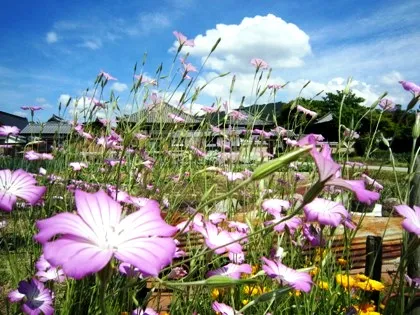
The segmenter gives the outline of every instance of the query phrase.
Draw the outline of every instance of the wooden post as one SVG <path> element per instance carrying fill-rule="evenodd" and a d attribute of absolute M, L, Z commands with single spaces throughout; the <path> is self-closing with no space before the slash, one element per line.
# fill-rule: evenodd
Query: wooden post
<path fill-rule="evenodd" d="M 416 162 L 415 173 L 410 184 L 410 195 L 409 204 L 412 208 L 414 205 L 419 206 L 420 204 L 420 156 L 418 156 Z M 420 247 L 417 247 L 409 257 L 408 260 L 407 273 L 410 278 L 420 277 Z M 420 304 L 416 301 L 411 308 L 407 313 L 411 315 L 420 315 Z M 417 240 L 418 236 L 410 232 L 409 237 L 409 243 L 413 240 Z"/>
<path fill-rule="evenodd" d="M 382 265 L 382 237 L 369 235 L 366 239 L 366 258 L 365 271 L 365 275 L 374 280 L 381 281 Z M 379 291 L 375 291 L 370 294 L 370 299 L 373 300 L 376 306 L 376 309 L 379 309 Z"/>

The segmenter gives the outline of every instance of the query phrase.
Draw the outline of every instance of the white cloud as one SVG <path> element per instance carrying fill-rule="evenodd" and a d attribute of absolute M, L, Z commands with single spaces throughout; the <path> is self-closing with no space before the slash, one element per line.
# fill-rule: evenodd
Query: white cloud
<path fill-rule="evenodd" d="M 111 88 L 117 92 L 123 92 L 128 89 L 128 88 L 127 84 L 116 82 L 112 84 Z"/>
<path fill-rule="evenodd" d="M 51 31 L 46 34 L 46 39 L 47 43 L 51 44 L 56 42 L 58 41 L 58 37 L 56 32 Z"/>
<path fill-rule="evenodd" d="M 90 40 L 85 40 L 81 46 L 84 47 L 88 48 L 92 50 L 96 50 L 102 47 L 102 41 L 98 39 L 94 39 Z"/>
<path fill-rule="evenodd" d="M 403 79 L 402 74 L 397 71 L 393 71 L 391 72 L 386 74 L 381 77 L 381 82 L 386 85 L 392 86 L 397 84 L 398 82 L 399 81 Z"/>
<path fill-rule="evenodd" d="M 204 35 L 199 35 L 195 37 L 195 42 L 196 46 L 193 48 L 187 47 L 183 48 L 193 56 L 201 57 L 203 61 L 209 53 L 218 38 L 222 39 L 214 53 L 210 57 L 206 66 L 212 70 L 221 71 L 248 72 L 252 72 L 256 69 L 249 63 L 252 58 L 263 58 L 272 68 L 285 68 L 298 67 L 304 64 L 303 58 L 311 53 L 311 48 L 309 42 L 309 36 L 297 26 L 271 14 L 264 16 L 246 17 L 238 24 L 217 24 L 215 28 L 207 30 Z M 178 43 L 175 41 L 171 50 L 177 49 Z"/>
<path fill-rule="evenodd" d="M 35 102 L 41 104 L 46 103 L 46 99 L 42 97 L 38 97 L 34 100 L 37 101 Z"/>
<path fill-rule="evenodd" d="M 28 113 L 26 112 L 18 111 L 14 111 L 13 114 L 19 116 L 23 117 L 27 117 L 28 115 Z"/>

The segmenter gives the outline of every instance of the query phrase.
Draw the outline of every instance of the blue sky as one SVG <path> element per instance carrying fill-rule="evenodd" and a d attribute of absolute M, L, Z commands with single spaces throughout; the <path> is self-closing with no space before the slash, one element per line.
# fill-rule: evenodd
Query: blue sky
<path fill-rule="evenodd" d="M 418 25 L 419 1 L 353 1 L 345 0 L 332 2 L 312 0 L 306 1 L 205 1 L 191 0 L 159 1 L 41 1 L 9 1 L 0 12 L 2 48 L 0 52 L 0 110 L 24 115 L 19 106 L 32 105 L 44 106 L 45 110 L 36 114 L 41 121 L 58 112 L 59 100 L 81 97 L 88 87 L 91 92 L 96 75 L 101 69 L 118 78 L 117 82 L 110 82 L 104 92 L 103 99 L 107 100 L 112 89 L 120 98 L 119 105 L 128 112 L 134 110 L 134 100 L 129 97 L 129 90 L 133 80 L 133 65 L 142 60 L 143 53 L 147 52 L 146 74 L 153 77 L 155 70 L 162 61 L 165 73 L 169 73 L 174 55 L 175 39 L 172 33 L 175 29 L 196 40 L 196 47 L 188 50 L 191 55 L 188 60 L 198 68 L 215 40 L 221 36 L 222 42 L 197 79 L 197 85 L 203 84 L 218 74 L 229 71 L 237 77 L 236 88 L 231 98 L 231 108 L 238 105 L 242 96 L 250 94 L 254 70 L 249 62 L 252 57 L 264 58 L 273 68 L 270 83 L 291 83 L 277 95 L 279 100 L 293 99 L 307 80 L 313 81 L 304 92 L 304 96 L 310 97 L 322 90 L 331 91 L 343 88 L 347 77 L 353 76 L 353 90 L 370 102 L 387 90 L 391 98 L 403 105 L 411 96 L 398 85 L 398 80 L 405 79 L 420 84 L 419 62 L 420 58 L 420 32 Z M 227 99 L 231 76 L 227 76 L 208 85 L 192 108 L 198 111 L 200 104 L 209 105 L 217 98 Z M 156 90 L 164 89 L 167 85 L 163 82 Z M 253 99 L 247 98 L 249 104 Z"/>

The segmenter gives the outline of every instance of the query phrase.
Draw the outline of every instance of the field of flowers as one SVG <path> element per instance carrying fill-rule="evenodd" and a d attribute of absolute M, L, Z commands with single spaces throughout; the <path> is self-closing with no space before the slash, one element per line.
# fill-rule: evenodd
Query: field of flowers
<path fill-rule="evenodd" d="M 314 121 L 316 113 L 299 105 L 299 95 L 293 106 L 298 110 L 286 126 L 277 126 L 270 130 L 255 129 L 252 120 L 243 134 L 245 141 L 258 134 L 262 143 L 267 138 L 276 138 L 279 146 L 286 145 L 281 153 L 273 157 L 266 153 L 258 160 L 247 159 L 254 146 L 252 140 L 249 149 L 231 153 L 236 120 L 244 113 L 230 108 L 229 99 L 202 110 L 209 112 L 226 111 L 224 124 L 215 126 L 203 115 L 199 130 L 223 136 L 227 141 L 214 152 L 206 151 L 206 145 L 178 145 L 171 135 L 187 132 L 187 125 L 177 110 L 192 106 L 204 86 L 197 86 L 196 79 L 200 73 L 182 53 L 182 47 L 195 45 L 179 32 L 174 33 L 180 44 L 168 74 L 161 66 L 152 80 L 136 69 L 132 90 L 133 112 L 142 107 L 154 112 L 167 102 L 180 104 L 171 112 L 160 113 L 172 123 L 155 122 L 155 134 L 143 132 L 147 117 L 141 117 L 133 125 L 122 113 L 118 99 L 113 94 L 105 101 L 106 83 L 116 79 L 104 71 L 98 75 L 92 95 L 80 102 L 81 114 L 73 122 L 73 132 L 64 143 L 56 143 L 51 153 L 36 152 L 36 143 L 28 143 L 22 156 L 16 153 L 14 157 L 0 156 L 0 314 L 11 314 L 149 314 L 401 314 L 413 305 L 420 280 L 407 276 L 407 264 L 419 243 L 417 237 L 420 233 L 420 205 L 409 205 L 410 185 L 419 151 L 416 143 L 420 133 L 420 115 L 413 127 L 413 147 L 407 177 L 396 176 L 391 193 L 399 200 L 394 212 L 403 217 L 402 253 L 397 273 L 387 283 L 372 279 L 372 275 L 352 274 L 351 243 L 365 216 L 352 216 L 354 201 L 370 206 L 380 202 L 384 186 L 368 175 L 362 163 L 349 161 L 349 150 L 357 139 L 358 117 L 354 118 L 354 126 L 340 126 L 337 153 L 332 158 L 332 150 L 320 134 L 303 135 L 306 127 Z M 255 58 L 249 67 L 255 67 L 254 88 L 250 93 L 255 104 L 264 96 L 275 101 L 276 93 L 287 86 L 267 84 L 270 74 L 266 61 Z M 416 107 L 420 92 L 420 86 L 403 81 L 401 86 L 414 96 L 407 109 Z M 383 97 L 366 109 L 366 115 L 379 105 L 384 110 L 392 110 L 393 103 Z M 18 135 L 19 131 L 15 126 L 0 126 L 0 136 Z M 102 126 L 96 129 L 93 124 L 97 111 L 105 111 L 107 119 L 100 119 Z M 288 130 L 301 130 L 302 136 L 295 140 L 285 138 Z M 299 173 L 300 160 L 315 166 L 308 171 Z M 333 250 L 333 244 L 338 238 L 342 243 L 342 251 Z M 64 115 L 70 104 L 63 104 L 58 115 Z M 39 108 L 27 107 L 35 117 Z M 342 100 L 349 91 L 350 79 Z M 111 122 L 119 116 L 117 126 Z M 234 75 L 230 90 L 235 88 Z M 217 41 L 209 54 L 217 49 Z M 388 139 L 382 140 L 389 147 Z"/>

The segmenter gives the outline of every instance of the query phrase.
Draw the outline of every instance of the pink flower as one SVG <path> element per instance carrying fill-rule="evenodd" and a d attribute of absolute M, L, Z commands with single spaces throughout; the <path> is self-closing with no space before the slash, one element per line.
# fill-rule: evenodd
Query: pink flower
<path fill-rule="evenodd" d="M 240 313 L 235 310 L 231 307 L 223 303 L 220 303 L 216 301 L 212 303 L 212 309 L 216 312 L 221 315 L 242 315 L 242 313 Z"/>
<path fill-rule="evenodd" d="M 266 199 L 262 204 L 262 206 L 263 210 L 273 215 L 277 215 L 281 213 L 284 210 L 288 210 L 290 207 L 290 202 L 285 200 L 277 199 Z"/>
<path fill-rule="evenodd" d="M 18 285 L 18 289 L 13 291 L 9 293 L 8 297 L 11 302 L 14 303 L 21 301 L 25 298 L 25 301 L 22 306 L 22 311 L 26 314 L 34 315 L 42 313 L 46 315 L 52 315 L 54 312 L 52 295 L 50 290 L 45 287 L 43 283 L 35 279 L 31 279 L 30 281 L 20 281 Z"/>
<path fill-rule="evenodd" d="M 396 105 L 395 104 L 394 102 L 388 99 L 385 98 L 380 101 L 379 106 L 385 111 L 390 111 L 394 110 Z"/>
<path fill-rule="evenodd" d="M 72 162 L 68 164 L 70 165 L 69 166 L 73 168 L 73 171 L 79 171 L 83 168 L 88 168 L 88 165 L 86 163 L 82 162 Z"/>
<path fill-rule="evenodd" d="M 19 134 L 20 130 L 20 129 L 15 126 L 10 126 L 2 125 L 4 126 L 0 126 L 0 136 L 11 136 L 9 135 L 15 136 Z"/>
<path fill-rule="evenodd" d="M 25 152 L 24 157 L 26 159 L 31 161 L 34 160 L 51 160 L 55 157 L 51 154 L 45 153 L 38 153 L 32 150 Z"/>
<path fill-rule="evenodd" d="M 131 315 L 159 315 L 159 313 L 155 311 L 151 308 L 147 307 L 146 309 L 139 308 L 133 311 L 132 311 Z"/>
<path fill-rule="evenodd" d="M 299 145 L 298 141 L 287 138 L 282 139 L 286 142 L 286 144 L 294 147 L 296 146 L 300 146 Z"/>
<path fill-rule="evenodd" d="M 402 223 L 402 227 L 407 231 L 413 233 L 417 235 L 420 235 L 420 206 L 415 206 L 412 208 L 406 205 L 398 205 L 400 206 L 395 206 L 397 213 L 405 218 Z"/>
<path fill-rule="evenodd" d="M 176 123 L 181 123 L 185 122 L 185 118 L 184 120 L 183 118 L 171 113 L 170 114 L 169 112 L 168 117 L 171 119 Z"/>
<path fill-rule="evenodd" d="M 406 91 L 409 91 L 415 93 L 420 93 L 420 86 L 419 86 L 412 82 L 406 81 L 399 81 L 399 82 Z"/>
<path fill-rule="evenodd" d="M 21 109 L 24 110 L 30 110 L 33 111 L 31 112 L 36 111 L 44 109 L 40 106 L 21 106 Z"/>
<path fill-rule="evenodd" d="M 282 88 L 283 86 L 279 84 L 269 84 L 266 86 L 270 89 L 278 90 Z"/>
<path fill-rule="evenodd" d="M 351 139 L 358 139 L 360 136 L 357 132 L 346 127 L 344 127 L 344 131 L 343 133 L 345 137 L 349 137 Z"/>
<path fill-rule="evenodd" d="M 268 69 L 269 67 L 268 63 L 266 62 L 262 59 L 258 58 L 253 58 L 250 63 L 258 69 Z"/>
<path fill-rule="evenodd" d="M 17 201 L 17 197 L 21 198 L 33 205 L 39 201 L 46 191 L 46 187 L 40 186 L 35 186 L 37 182 L 32 175 L 28 173 L 21 169 L 17 170 L 12 173 L 8 168 L 4 170 L 0 170 L 0 209 L 5 211 L 10 212 Z"/>
<path fill-rule="evenodd" d="M 138 80 L 142 79 L 141 80 L 141 84 L 148 84 L 152 85 L 157 86 L 157 81 L 154 79 L 150 79 L 142 75 L 134 75 L 134 78 Z"/>
<path fill-rule="evenodd" d="M 239 265 L 231 263 L 229 263 L 229 264 L 225 266 L 215 270 L 209 271 L 205 276 L 209 277 L 217 275 L 226 276 L 230 277 L 234 279 L 238 279 L 240 278 L 242 273 L 249 274 L 253 273 L 252 272 L 252 267 L 248 264 L 243 264 Z"/>
<path fill-rule="evenodd" d="M 361 174 L 362 178 L 365 180 L 366 184 L 370 185 L 374 187 L 374 189 L 378 191 L 383 190 L 384 187 L 379 183 L 375 180 L 371 178 L 367 175 L 365 174 Z"/>
<path fill-rule="evenodd" d="M 341 203 L 336 202 L 329 200 L 320 198 L 316 198 L 310 203 L 305 205 L 304 208 L 305 215 L 308 222 L 317 222 L 322 225 L 326 225 L 336 227 L 345 221 L 345 219 L 349 217 L 349 213 Z"/>
<path fill-rule="evenodd" d="M 97 272 L 104 268 L 114 256 L 119 260 L 130 264 L 139 269 L 142 273 L 157 276 L 161 269 L 169 264 L 174 256 L 176 245 L 171 236 L 176 232 L 176 228 L 169 225 L 161 219 L 158 202 L 150 203 L 121 219 L 122 211 L 120 204 L 112 199 L 103 191 L 91 194 L 76 189 L 75 197 L 77 214 L 67 212 L 57 214 L 50 218 L 37 221 L 39 232 L 34 238 L 42 244 L 45 258 L 52 266 L 61 266 L 66 275 L 78 279 Z"/>
<path fill-rule="evenodd" d="M 265 222 L 266 226 L 267 225 L 277 224 L 274 226 L 274 230 L 278 232 L 282 232 L 286 230 L 286 226 L 290 234 L 295 234 L 294 233 L 302 224 L 302 219 L 296 216 L 293 217 L 289 219 L 284 220 L 285 217 L 279 214 L 274 214 L 275 219 Z"/>
<path fill-rule="evenodd" d="M 113 80 L 117 80 L 118 79 L 114 77 L 108 73 L 107 73 L 103 71 L 99 71 L 101 72 L 97 75 L 104 78 L 105 78 L 105 80 L 109 81 Z"/>
<path fill-rule="evenodd" d="M 209 215 L 209 221 L 212 223 L 217 225 L 218 224 L 227 219 L 226 214 L 222 213 L 213 213 Z"/>
<path fill-rule="evenodd" d="M 221 174 L 225 176 L 229 182 L 230 181 L 241 180 L 245 178 L 245 175 L 243 173 L 239 172 L 228 172 L 222 171 Z"/>
<path fill-rule="evenodd" d="M 45 282 L 49 281 L 60 282 L 58 283 L 64 282 L 66 277 L 65 276 L 63 271 L 59 268 L 54 267 L 49 264 L 45 259 L 43 255 L 42 254 L 36 263 L 37 273 L 35 274 L 41 282 Z"/>
<path fill-rule="evenodd" d="M 295 290 L 299 290 L 305 292 L 309 292 L 311 288 L 312 282 L 311 277 L 308 273 L 302 272 L 297 271 L 284 265 L 279 261 L 275 261 L 262 257 L 263 264 L 262 268 L 269 277 L 274 278 L 279 282 L 283 282 L 283 281 L 293 287 Z"/>
<path fill-rule="evenodd" d="M 199 157 L 206 157 L 207 155 L 206 153 L 200 150 L 194 146 L 190 146 L 190 149 Z"/>
<path fill-rule="evenodd" d="M 217 227 L 210 222 L 206 222 L 205 227 L 200 227 L 196 226 L 195 230 L 199 232 L 204 236 L 206 245 L 211 249 L 215 249 L 215 254 L 222 254 L 226 252 L 238 253 L 242 252 L 242 246 L 237 242 L 230 244 L 228 244 L 234 241 L 234 239 L 230 233 L 223 230 L 219 231 Z"/>
<path fill-rule="evenodd" d="M 242 120 L 247 119 L 247 115 L 244 114 L 239 111 L 233 110 L 227 114 L 234 119 L 237 120 Z"/>
<path fill-rule="evenodd" d="M 304 107 L 300 105 L 296 105 L 298 106 L 296 107 L 297 111 L 301 112 L 305 115 L 308 115 L 312 117 L 313 118 L 315 118 L 317 115 L 317 113 L 313 111 L 309 110 Z"/>
<path fill-rule="evenodd" d="M 200 109 L 205 112 L 210 113 L 214 113 L 218 111 L 218 109 L 213 107 L 204 106 L 203 105 Z"/>
<path fill-rule="evenodd" d="M 182 267 L 176 267 L 171 270 L 171 272 L 167 275 L 168 279 L 175 279 L 177 280 L 182 278 L 186 276 L 189 273 Z"/>
<path fill-rule="evenodd" d="M 187 46 L 194 47 L 195 45 L 194 40 L 192 39 L 187 39 L 187 37 L 181 33 L 177 31 L 173 31 L 174 36 L 175 36 L 178 41 L 180 46 Z"/>

